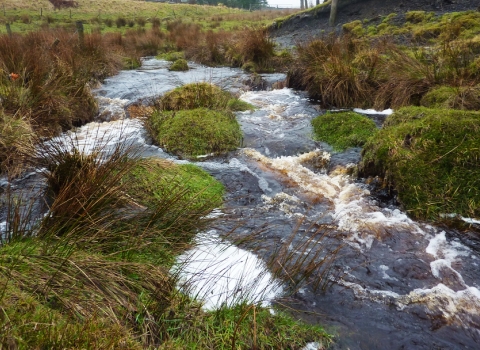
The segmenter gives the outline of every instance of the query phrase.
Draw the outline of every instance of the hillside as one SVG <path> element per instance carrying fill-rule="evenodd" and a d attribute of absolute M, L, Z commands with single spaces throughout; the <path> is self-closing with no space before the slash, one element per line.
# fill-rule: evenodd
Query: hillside
<path fill-rule="evenodd" d="M 334 27 L 330 27 L 328 23 L 330 11 L 330 4 L 327 3 L 299 13 L 290 17 L 283 21 L 277 21 L 271 28 L 271 34 L 281 46 L 293 46 L 297 41 L 304 42 L 310 39 L 332 31 L 341 32 L 343 24 L 358 20 L 365 21 L 372 25 L 380 24 L 384 17 L 392 13 L 397 13 L 395 20 L 396 24 L 402 24 L 405 20 L 405 13 L 410 11 L 421 10 L 435 13 L 436 15 L 440 15 L 444 13 L 471 10 L 479 10 L 480 8 L 478 0 L 416 0 L 408 1 L 386 0 L 339 0 L 337 19 Z"/>

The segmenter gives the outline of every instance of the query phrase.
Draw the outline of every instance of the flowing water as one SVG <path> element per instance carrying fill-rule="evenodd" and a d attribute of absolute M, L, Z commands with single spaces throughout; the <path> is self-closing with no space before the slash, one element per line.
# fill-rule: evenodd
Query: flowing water
<path fill-rule="evenodd" d="M 168 72 L 166 62 L 147 58 L 141 69 L 123 72 L 107 80 L 96 92 L 101 109 L 102 122 L 91 123 L 70 134 L 88 152 L 95 144 L 94 139 L 100 136 L 109 143 L 126 142 L 141 146 L 143 155 L 167 158 L 180 163 L 186 162 L 167 154 L 151 143 L 140 122 L 125 115 L 125 107 L 134 102 L 146 101 L 173 88 L 189 82 L 208 81 L 240 94 L 242 99 L 255 105 L 257 110 L 236 114 L 244 132 L 243 148 L 222 157 L 209 158 L 197 163 L 223 183 L 227 190 L 225 210 L 219 211 L 217 227 L 199 237 L 199 251 L 182 259 L 213 259 L 224 254 L 229 257 L 239 255 L 240 266 L 246 266 L 247 272 L 241 279 L 255 276 L 248 286 L 265 285 L 263 297 L 293 308 L 297 316 L 309 322 L 321 324 L 337 336 L 334 349 L 480 349 L 480 250 L 474 233 L 461 233 L 410 220 L 398 207 L 375 199 L 365 183 L 349 175 L 360 158 L 360 148 L 334 154 L 328 145 L 312 140 L 310 120 L 320 113 L 303 93 L 287 89 L 264 91 L 249 91 L 243 83 L 249 77 L 238 70 L 225 68 L 207 68 L 194 64 L 189 72 Z M 319 267 L 296 291 L 288 292 L 269 274 L 254 273 L 258 267 L 247 263 L 254 256 L 269 262 L 285 245 L 288 256 L 305 255 Z M 254 254 L 243 249 L 233 250 L 222 241 L 222 232 L 233 231 L 232 238 L 245 238 L 243 248 L 251 250 Z M 320 262 L 336 252 L 336 258 L 324 276 Z M 283 75 L 263 75 L 269 84 L 283 79 Z M 224 298 L 218 297 L 217 303 L 229 302 Z M 383 115 L 375 115 L 376 121 L 380 123 Z M 221 288 L 229 288 L 228 282 Z"/>

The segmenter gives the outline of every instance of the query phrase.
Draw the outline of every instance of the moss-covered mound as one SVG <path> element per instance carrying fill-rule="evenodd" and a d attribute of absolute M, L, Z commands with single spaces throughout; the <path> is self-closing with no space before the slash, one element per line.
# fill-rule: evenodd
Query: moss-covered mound
<path fill-rule="evenodd" d="M 429 91 L 423 96 L 420 102 L 422 106 L 433 108 L 461 109 L 464 110 L 480 110 L 480 85 L 472 87 L 464 87 L 440 86 Z"/>
<path fill-rule="evenodd" d="M 444 214 L 455 213 L 459 215 L 479 218 L 480 212 L 480 113 L 454 110 L 429 109 L 421 107 L 407 107 L 399 110 L 387 118 L 384 128 L 368 141 L 365 145 L 359 171 L 363 176 L 376 175 L 385 176 L 398 193 L 398 199 L 412 216 L 417 218 L 438 220 Z"/>
<path fill-rule="evenodd" d="M 185 158 L 190 158 L 213 153 L 217 154 L 233 150 L 240 146 L 242 135 L 240 127 L 233 114 L 228 111 L 216 111 L 203 108 L 196 108 L 198 109 L 174 111 L 158 111 L 151 116 L 147 123 L 147 126 L 152 136 L 157 143 L 168 152 L 172 153 Z"/>
<path fill-rule="evenodd" d="M 223 185 L 202 169 L 192 164 L 177 165 L 169 161 L 155 158 L 151 158 L 141 162 L 128 174 L 129 184 L 127 193 L 133 198 L 149 208 L 155 208 L 161 200 L 177 192 L 176 197 L 181 197 L 182 201 L 179 204 L 179 209 L 190 215 L 202 209 L 202 215 L 205 215 L 204 208 L 207 207 L 206 211 L 208 212 L 217 207 L 221 206 L 224 189 Z"/>
<path fill-rule="evenodd" d="M 169 68 L 170 71 L 188 71 L 189 69 L 188 62 L 184 59 L 177 59 L 177 60 L 173 62 L 171 66 Z"/>
<path fill-rule="evenodd" d="M 168 92 L 158 100 L 158 105 L 159 109 L 172 111 L 200 108 L 206 108 L 216 110 L 230 109 L 233 107 L 241 109 L 231 109 L 234 110 L 243 110 L 252 109 L 251 105 L 239 104 L 236 103 L 237 99 L 230 93 L 221 89 L 214 85 L 202 82 L 204 83 L 194 83 L 185 85 Z"/>
<path fill-rule="evenodd" d="M 315 137 L 318 141 L 323 141 L 331 145 L 336 151 L 342 151 L 350 147 L 362 146 L 370 136 L 372 136 L 377 130 L 375 123 L 369 118 L 353 112 L 342 112 L 338 113 L 329 113 L 319 116 L 312 120 L 312 124 L 314 129 Z"/>

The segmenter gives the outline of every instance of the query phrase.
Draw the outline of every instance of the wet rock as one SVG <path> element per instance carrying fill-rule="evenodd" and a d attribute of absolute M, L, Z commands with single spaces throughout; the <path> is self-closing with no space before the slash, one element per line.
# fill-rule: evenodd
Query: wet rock
<path fill-rule="evenodd" d="M 430 266 L 425 262 L 421 260 L 413 258 L 402 258 L 395 261 L 393 266 L 393 270 L 403 278 L 408 279 L 425 280 L 431 278 L 430 270 Z"/>

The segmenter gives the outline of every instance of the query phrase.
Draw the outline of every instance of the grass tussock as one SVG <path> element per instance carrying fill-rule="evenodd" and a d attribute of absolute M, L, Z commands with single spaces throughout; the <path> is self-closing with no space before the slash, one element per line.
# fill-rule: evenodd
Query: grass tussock
<path fill-rule="evenodd" d="M 158 110 L 173 111 L 200 108 L 205 108 L 215 110 L 228 110 L 229 103 L 233 103 L 233 100 L 237 100 L 229 93 L 212 84 L 203 82 L 205 83 L 195 83 L 187 84 L 166 93 L 156 102 Z"/>
<path fill-rule="evenodd" d="M 240 146 L 242 135 L 239 125 L 233 113 L 228 111 L 217 111 L 204 108 L 197 108 L 195 109 L 175 111 L 159 111 L 151 116 L 148 122 L 148 127 L 157 143 L 168 152 L 178 155 L 184 158 L 193 158 L 204 155 L 224 153 L 235 149 Z"/>
<path fill-rule="evenodd" d="M 300 45 L 297 49 L 297 58 L 289 74 L 290 86 L 307 90 L 311 96 L 320 100 L 324 106 L 345 107 L 374 107 L 381 109 L 423 104 L 422 99 L 431 92 L 441 87 L 448 87 L 459 90 L 458 98 L 452 97 L 447 105 L 452 108 L 475 109 L 475 88 L 480 82 L 478 66 L 478 55 L 480 48 L 477 37 L 470 34 L 479 28 L 472 19 L 479 15 L 468 12 L 455 15 L 449 14 L 439 20 L 421 11 L 407 13 L 408 25 L 402 29 L 386 31 L 389 21 L 388 17 L 376 28 L 364 28 L 361 21 L 352 22 L 344 25 L 344 35 L 338 36 L 332 35 Z M 395 39 L 399 37 L 405 42 L 408 33 L 414 33 L 412 25 L 435 25 L 439 23 L 445 24 L 437 26 L 439 31 L 429 43 L 428 47 L 413 36 L 409 46 L 394 44 Z M 432 97 L 426 97 L 424 101 L 428 101 Z"/>
<path fill-rule="evenodd" d="M 182 157 L 191 158 L 211 154 L 218 154 L 230 151 L 239 147 L 242 136 L 239 125 L 232 111 L 252 109 L 252 106 L 237 99 L 227 92 L 214 85 L 207 83 L 191 83 L 175 89 L 167 93 L 156 102 L 156 111 L 146 119 L 145 124 L 155 142 L 167 151 Z"/>
<path fill-rule="evenodd" d="M 34 133 L 30 124 L 26 121 L 20 118 L 6 115 L 0 112 L 0 172 L 6 174 L 10 177 L 14 177 L 22 171 L 27 160 L 27 155 L 32 153 L 34 148 Z"/>
<path fill-rule="evenodd" d="M 188 62 L 184 59 L 178 59 L 171 64 L 169 68 L 170 71 L 188 71 L 189 69 Z"/>
<path fill-rule="evenodd" d="M 51 204 L 48 214 L 37 219 L 20 215 L 21 205 L 16 199 L 10 202 L 12 211 L 0 249 L 0 327 L 0 346 L 14 349 L 42 346 L 48 348 L 110 347 L 135 349 L 150 348 L 187 348 L 194 343 L 206 349 L 213 349 L 249 346 L 301 349 L 308 341 L 330 342 L 330 338 L 321 327 L 305 325 L 280 312 L 272 315 L 269 310 L 252 304 L 243 304 L 207 312 L 202 310 L 199 303 L 184 295 L 175 288 L 177 277 L 169 272 L 176 254 L 187 246 L 196 231 L 211 220 L 205 217 L 213 208 L 221 205 L 223 187 L 206 173 L 192 165 L 179 166 L 169 162 L 151 159 L 139 160 L 130 149 L 118 146 L 111 151 L 99 146 L 86 155 L 76 147 L 46 145 L 47 155 L 37 161 L 46 167 L 44 174 L 48 184 Z"/>
<path fill-rule="evenodd" d="M 312 120 L 312 125 L 314 129 L 315 139 L 328 143 L 337 151 L 343 151 L 350 147 L 358 147 L 363 146 L 368 139 L 376 133 L 377 128 L 373 120 L 367 117 L 358 114 L 354 112 L 341 112 L 337 113 L 328 113 L 319 116 Z"/>
<path fill-rule="evenodd" d="M 387 118 L 384 128 L 378 131 L 365 145 L 360 170 L 361 174 L 385 177 L 398 194 L 398 200 L 413 217 L 422 219 L 441 220 L 448 214 L 455 214 L 470 217 L 479 217 L 480 187 L 479 178 L 480 166 L 479 140 L 480 118 L 478 112 L 438 109 L 429 109 L 421 107 L 407 107 L 397 111 Z"/>

